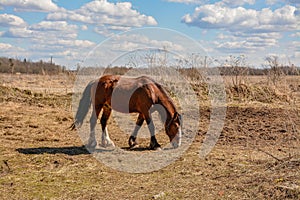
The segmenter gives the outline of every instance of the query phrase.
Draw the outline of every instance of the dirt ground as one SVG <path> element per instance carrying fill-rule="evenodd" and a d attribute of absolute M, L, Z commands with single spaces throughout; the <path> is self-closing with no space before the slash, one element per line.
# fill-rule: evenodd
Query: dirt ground
<path fill-rule="evenodd" d="M 24 75 L 14 76 L 2 74 L 0 81 L 0 199 L 300 199 L 300 120 L 299 96 L 295 96 L 294 101 L 254 102 L 245 101 L 241 102 L 233 101 L 228 103 L 224 129 L 216 145 L 207 157 L 199 158 L 199 150 L 208 128 L 209 123 L 210 109 L 206 106 L 200 106 L 201 117 L 199 130 L 191 146 L 177 161 L 160 170 L 154 172 L 134 174 L 115 170 L 100 162 L 82 146 L 83 144 L 77 132 L 68 129 L 74 119 L 71 110 L 71 98 L 72 82 L 64 76 L 46 77 Z M 114 122 L 110 119 L 108 127 L 112 139 L 118 147 L 127 147 L 128 135 L 118 134 L 118 128 L 114 127 Z M 141 150 L 139 154 L 147 153 L 148 139 L 141 139 Z M 158 134 L 158 141 L 164 144 L 168 142 L 165 134 Z M 54 78 L 53 86 L 56 92 L 50 89 L 44 92 Z M 38 89 L 29 86 L 39 84 Z M 294 80 L 295 88 L 300 83 Z M 299 77 L 294 78 L 299 81 Z"/>

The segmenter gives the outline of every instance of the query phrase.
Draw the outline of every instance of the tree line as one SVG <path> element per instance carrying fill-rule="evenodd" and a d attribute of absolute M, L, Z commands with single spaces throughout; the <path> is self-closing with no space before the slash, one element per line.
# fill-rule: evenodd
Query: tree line
<path fill-rule="evenodd" d="M 45 62 L 41 60 L 37 62 L 33 62 L 26 59 L 22 60 L 10 58 L 2 57 L 0 57 L 0 73 L 11 73 L 13 74 L 17 73 L 32 74 L 53 75 L 61 73 L 63 73 L 66 71 L 66 67 L 64 66 L 57 65 L 51 62 Z"/>
<path fill-rule="evenodd" d="M 277 57 L 272 57 L 268 58 L 268 66 L 261 68 L 248 67 L 243 63 L 242 63 L 240 58 L 233 57 L 231 62 L 225 66 L 218 67 L 220 75 L 227 76 L 243 76 L 248 75 L 252 76 L 263 75 L 272 75 L 276 78 L 281 75 L 300 75 L 300 68 L 293 65 L 289 66 L 280 65 L 278 62 Z M 63 73 L 68 73 L 72 72 L 64 66 L 58 65 L 54 63 L 50 62 L 45 62 L 41 60 L 37 62 L 33 62 L 29 60 L 23 59 L 25 60 L 14 59 L 12 58 L 0 57 L 0 73 L 13 73 L 11 74 L 19 73 L 30 74 L 53 75 Z M 106 68 L 105 72 L 115 74 L 124 74 L 133 67 L 130 65 L 126 67 L 122 66 L 110 66 Z M 192 66 L 187 68 L 183 68 L 179 66 L 175 67 L 181 72 L 187 75 L 191 75 L 193 76 L 197 74 L 194 70 L 198 71 Z M 95 70 L 93 66 L 85 69 L 85 71 L 91 71 Z M 76 71 L 77 71 L 81 68 L 79 66 Z"/>

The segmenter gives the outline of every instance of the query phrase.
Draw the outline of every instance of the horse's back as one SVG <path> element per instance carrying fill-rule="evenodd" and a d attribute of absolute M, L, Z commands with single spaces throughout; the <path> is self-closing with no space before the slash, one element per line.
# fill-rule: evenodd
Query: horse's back
<path fill-rule="evenodd" d="M 115 75 L 105 75 L 100 77 L 98 81 L 96 99 L 98 99 L 98 102 L 110 104 L 113 109 L 118 111 L 126 113 L 131 112 L 140 112 L 144 107 L 147 108 L 154 104 L 157 99 L 155 95 L 156 91 L 156 84 L 154 80 L 149 77 L 145 76 L 135 77 L 130 77 Z"/>

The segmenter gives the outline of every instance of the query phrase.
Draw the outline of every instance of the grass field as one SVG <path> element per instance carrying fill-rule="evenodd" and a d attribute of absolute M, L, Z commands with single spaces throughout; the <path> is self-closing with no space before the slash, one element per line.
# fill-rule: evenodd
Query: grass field
<path fill-rule="evenodd" d="M 160 170 L 149 173 L 133 174 L 115 170 L 103 164 L 93 157 L 84 147 L 77 132 L 67 129 L 73 121 L 71 106 L 73 78 L 63 75 L 52 76 L 30 75 L 20 75 L 0 74 L 0 199 L 300 199 L 300 76 L 284 77 L 277 87 L 269 86 L 267 77 L 247 77 L 238 89 L 231 86 L 231 77 L 225 77 L 226 89 L 228 101 L 227 113 L 223 130 L 218 142 L 210 154 L 203 159 L 199 158 L 198 152 L 209 126 L 210 108 L 208 104 L 200 102 L 200 126 L 195 138 L 188 150 L 175 162 Z M 110 120 L 108 127 L 113 141 L 120 147 L 127 147 L 128 135 L 120 134 L 114 120 Z M 141 138 L 141 145 L 144 149 L 135 153 L 140 154 L 147 153 L 148 139 Z M 159 134 L 157 139 L 162 143 L 168 143 L 165 134 Z M 205 99 L 199 89 L 194 85 L 196 91 L 200 99 Z"/>

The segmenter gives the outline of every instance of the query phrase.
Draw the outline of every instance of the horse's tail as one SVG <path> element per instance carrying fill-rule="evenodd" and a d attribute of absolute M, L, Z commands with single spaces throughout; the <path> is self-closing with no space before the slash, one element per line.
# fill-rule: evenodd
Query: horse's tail
<path fill-rule="evenodd" d="M 84 91 L 80 100 L 78 109 L 76 113 L 75 119 L 71 126 L 70 127 L 71 130 L 73 130 L 77 128 L 80 128 L 83 122 L 83 121 L 87 114 L 89 110 L 91 103 L 91 89 L 94 82 L 95 81 L 91 81 L 86 87 L 84 90 Z"/>

